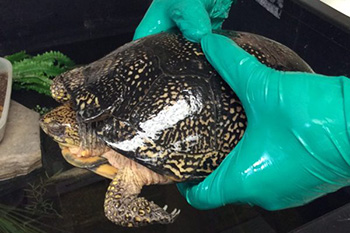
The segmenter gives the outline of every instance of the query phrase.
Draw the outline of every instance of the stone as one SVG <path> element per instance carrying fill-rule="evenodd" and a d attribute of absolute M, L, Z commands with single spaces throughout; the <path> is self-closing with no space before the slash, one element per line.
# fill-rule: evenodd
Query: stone
<path fill-rule="evenodd" d="M 12 100 L 11 101 L 5 134 L 3 139 L 0 143 L 0 162 L 1 166 L 0 173 L 0 180 L 4 180 L 27 174 L 36 169 L 42 166 L 41 158 L 40 137 L 39 119 L 40 115 L 36 112 L 27 108 L 24 106 Z"/>

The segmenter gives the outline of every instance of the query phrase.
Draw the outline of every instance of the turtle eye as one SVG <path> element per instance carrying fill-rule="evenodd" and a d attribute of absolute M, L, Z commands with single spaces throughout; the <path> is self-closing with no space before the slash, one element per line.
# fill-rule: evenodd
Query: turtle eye
<path fill-rule="evenodd" d="M 47 127 L 47 128 L 49 135 L 51 135 L 57 137 L 61 137 L 65 135 L 65 129 L 66 127 L 56 122 L 51 122 Z"/>

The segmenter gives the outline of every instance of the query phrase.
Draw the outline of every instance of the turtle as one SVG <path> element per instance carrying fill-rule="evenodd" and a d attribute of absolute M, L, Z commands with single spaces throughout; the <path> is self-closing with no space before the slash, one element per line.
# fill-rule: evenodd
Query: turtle
<path fill-rule="evenodd" d="M 62 104 L 45 115 L 40 120 L 41 129 L 60 145 L 63 157 L 70 163 L 78 167 L 89 169 L 100 175 L 112 179 L 105 196 L 104 209 L 106 217 L 117 225 L 132 227 L 142 226 L 154 223 L 166 224 L 174 222 L 180 211 L 176 209 L 169 214 L 167 206 L 163 208 L 139 195 L 143 185 L 158 184 L 167 184 L 177 182 L 198 181 L 209 175 L 224 159 L 237 144 L 242 137 L 247 125 L 247 119 L 239 99 L 213 68 L 206 59 L 199 44 L 188 41 L 177 31 L 156 34 L 127 43 L 100 59 L 87 65 L 75 68 L 54 78 L 51 88 L 52 97 Z M 283 71 L 294 71 L 313 72 L 309 65 L 292 50 L 281 44 L 265 37 L 253 33 L 232 31 L 215 31 L 230 38 L 265 65 Z"/>

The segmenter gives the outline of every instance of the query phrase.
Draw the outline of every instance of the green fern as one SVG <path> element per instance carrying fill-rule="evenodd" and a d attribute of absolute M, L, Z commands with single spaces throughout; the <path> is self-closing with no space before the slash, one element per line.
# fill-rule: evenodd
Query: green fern
<path fill-rule="evenodd" d="M 50 86 L 52 82 L 52 78 L 70 69 L 74 66 L 74 62 L 69 58 L 63 54 L 59 52 L 52 51 L 37 55 L 33 57 L 27 54 L 23 51 L 5 57 L 12 63 L 13 67 L 13 89 L 22 89 L 33 90 L 46 95 L 51 95 L 50 90 Z"/>
<path fill-rule="evenodd" d="M 49 51 L 51 52 L 46 52 L 40 55 L 33 57 L 33 61 L 39 61 L 37 62 L 44 61 L 48 61 L 54 63 L 54 64 L 57 63 L 56 66 L 70 68 L 74 66 L 74 62 L 69 58 L 65 55 L 59 52 L 55 51 Z"/>
<path fill-rule="evenodd" d="M 25 53 L 27 52 L 23 51 L 19 51 L 21 52 L 18 52 L 14 54 L 6 56 L 4 57 L 12 63 L 20 61 L 26 58 L 32 57 L 29 55 Z"/>

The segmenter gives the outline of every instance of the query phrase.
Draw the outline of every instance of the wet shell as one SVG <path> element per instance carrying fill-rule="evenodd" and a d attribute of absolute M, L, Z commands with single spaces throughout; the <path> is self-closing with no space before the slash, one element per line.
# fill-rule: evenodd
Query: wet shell
<path fill-rule="evenodd" d="M 178 181 L 205 177 L 216 168 L 225 157 L 237 144 L 243 135 L 246 125 L 246 116 L 238 98 L 207 61 L 199 45 L 185 40 L 179 33 L 163 33 L 138 40 L 121 47 L 99 60 L 86 66 L 78 68 L 62 75 L 55 80 L 57 85 L 52 88 L 61 96 L 72 100 L 74 109 L 81 124 L 88 124 L 102 141 L 118 152 L 157 172 Z M 227 31 L 220 33 L 230 37 L 244 49 L 266 65 L 280 70 L 312 72 L 311 68 L 297 55 L 288 48 L 267 38 L 249 33 Z"/>

